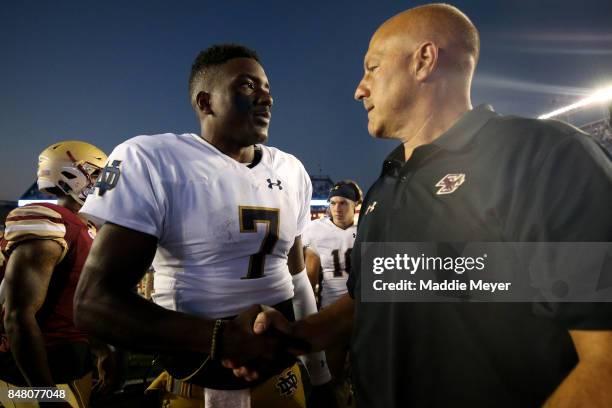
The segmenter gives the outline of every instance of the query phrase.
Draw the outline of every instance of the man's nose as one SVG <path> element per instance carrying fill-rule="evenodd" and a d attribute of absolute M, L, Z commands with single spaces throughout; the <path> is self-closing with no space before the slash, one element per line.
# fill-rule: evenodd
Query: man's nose
<path fill-rule="evenodd" d="M 265 90 L 261 90 L 260 94 L 258 97 L 257 103 L 261 105 L 272 107 L 273 105 L 274 100 L 270 92 Z"/>
<path fill-rule="evenodd" d="M 354 97 L 355 100 L 362 100 L 365 98 L 369 97 L 370 93 L 369 90 L 366 85 L 364 79 L 362 79 L 358 85 L 355 92 Z"/>

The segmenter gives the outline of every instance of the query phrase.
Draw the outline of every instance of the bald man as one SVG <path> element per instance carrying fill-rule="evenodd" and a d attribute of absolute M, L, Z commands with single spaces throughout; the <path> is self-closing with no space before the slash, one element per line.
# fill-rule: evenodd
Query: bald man
<path fill-rule="evenodd" d="M 322 349 L 351 334 L 351 348 L 357 403 L 360 407 L 564 407 L 612 406 L 612 311 L 610 304 L 436 303 L 365 302 L 361 296 L 371 288 L 362 285 L 361 242 L 548 242 L 565 241 L 612 242 L 612 164 L 603 149 L 579 130 L 563 123 L 499 116 L 487 105 L 472 108 L 469 90 L 479 54 L 479 34 L 467 16 L 454 7 L 443 4 L 431 4 L 407 10 L 386 21 L 373 35 L 364 62 L 365 73 L 354 94 L 368 112 L 368 130 L 373 137 L 396 139 L 402 143 L 385 159 L 380 177 L 369 190 L 364 201 L 352 258 L 352 273 L 347 284 L 350 293 L 317 314 L 291 325 L 272 311 L 257 316 L 255 332 L 262 332 L 271 325 L 311 341 L 315 349 Z M 256 371 L 243 367 L 235 369 L 235 374 L 254 378 Z"/>

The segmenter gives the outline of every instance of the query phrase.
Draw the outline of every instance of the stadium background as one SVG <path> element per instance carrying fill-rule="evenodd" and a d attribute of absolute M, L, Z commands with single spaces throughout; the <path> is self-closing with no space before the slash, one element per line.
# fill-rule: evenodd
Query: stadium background
<path fill-rule="evenodd" d="M 324 200 L 333 180 L 354 177 L 365 191 L 378 173 L 380 161 L 391 145 L 370 140 L 365 131 L 365 115 L 360 105 L 351 101 L 352 92 L 361 74 L 361 60 L 371 33 L 386 17 L 414 4 L 384 0 L 373 5 L 365 1 L 285 5 L 272 1 L 244 4 L 221 5 L 205 1 L 186 1 L 171 7 L 165 1 L 135 1 L 127 4 L 111 1 L 89 6 L 75 1 L 47 2 L 7 2 L 0 8 L 0 45 L 3 57 L 0 74 L 4 81 L 0 101 L 0 173 L 3 181 L 0 190 L 0 221 L 20 200 L 45 199 L 33 184 L 36 154 L 49 144 L 63 138 L 83 138 L 108 149 L 131 135 L 163 131 L 194 131 L 195 122 L 185 97 L 185 77 L 190 61 L 199 49 L 217 41 L 238 41 L 259 50 L 271 81 L 276 100 L 271 131 L 271 144 L 297 155 L 305 163 L 313 181 L 313 218 L 325 212 Z M 483 49 L 475 81 L 474 103 L 491 102 L 501 113 L 534 116 L 578 100 L 599 85 L 612 85 L 612 34 L 609 23 L 612 13 L 612 1 L 559 2 L 547 0 L 535 2 L 509 1 L 501 3 L 464 0 L 452 2 L 472 17 L 482 33 Z M 94 401 L 93 406 L 134 406 L 129 402 L 140 397 L 144 381 L 160 369 L 152 364 L 153 356 L 131 353 L 125 355 L 126 381 L 122 392 Z M 583 129 L 612 152 L 612 127 L 610 121 L 612 105 L 601 104 L 557 117 Z M 147 296 L 147 277 L 137 289 Z"/>

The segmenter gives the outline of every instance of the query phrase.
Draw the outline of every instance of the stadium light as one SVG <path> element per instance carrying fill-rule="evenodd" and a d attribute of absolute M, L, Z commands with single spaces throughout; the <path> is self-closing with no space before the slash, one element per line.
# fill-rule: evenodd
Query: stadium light
<path fill-rule="evenodd" d="M 325 199 L 312 199 L 310 203 L 311 206 L 328 206 L 329 204 L 327 200 Z"/>
<path fill-rule="evenodd" d="M 577 102 L 561 108 L 555 110 L 549 113 L 539 116 L 538 119 L 547 119 L 553 117 L 590 105 L 597 103 L 602 103 L 612 101 L 612 86 L 598 90 L 591 95 Z"/>

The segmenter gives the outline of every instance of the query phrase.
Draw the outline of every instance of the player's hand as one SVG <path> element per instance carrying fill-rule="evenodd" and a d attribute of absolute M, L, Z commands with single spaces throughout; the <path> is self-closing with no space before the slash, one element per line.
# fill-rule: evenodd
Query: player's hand
<path fill-rule="evenodd" d="M 235 375 L 250 381 L 257 379 L 262 375 L 276 374 L 292 364 L 295 360 L 295 355 L 307 353 L 310 349 L 310 344 L 293 336 L 292 325 L 286 320 L 282 314 L 274 309 L 263 306 L 253 306 L 228 324 L 224 331 L 224 349 L 222 363 L 225 367 L 233 369 Z"/>
<path fill-rule="evenodd" d="M 98 380 L 92 388 L 92 392 L 104 395 L 109 394 L 119 389 L 123 382 L 122 356 L 121 352 L 113 351 L 97 358 Z"/>
<path fill-rule="evenodd" d="M 253 332 L 256 334 L 261 334 L 273 328 L 287 335 L 291 335 L 293 330 L 292 324 L 277 310 L 269 306 L 261 305 L 261 310 L 256 317 L 253 324 Z"/>

